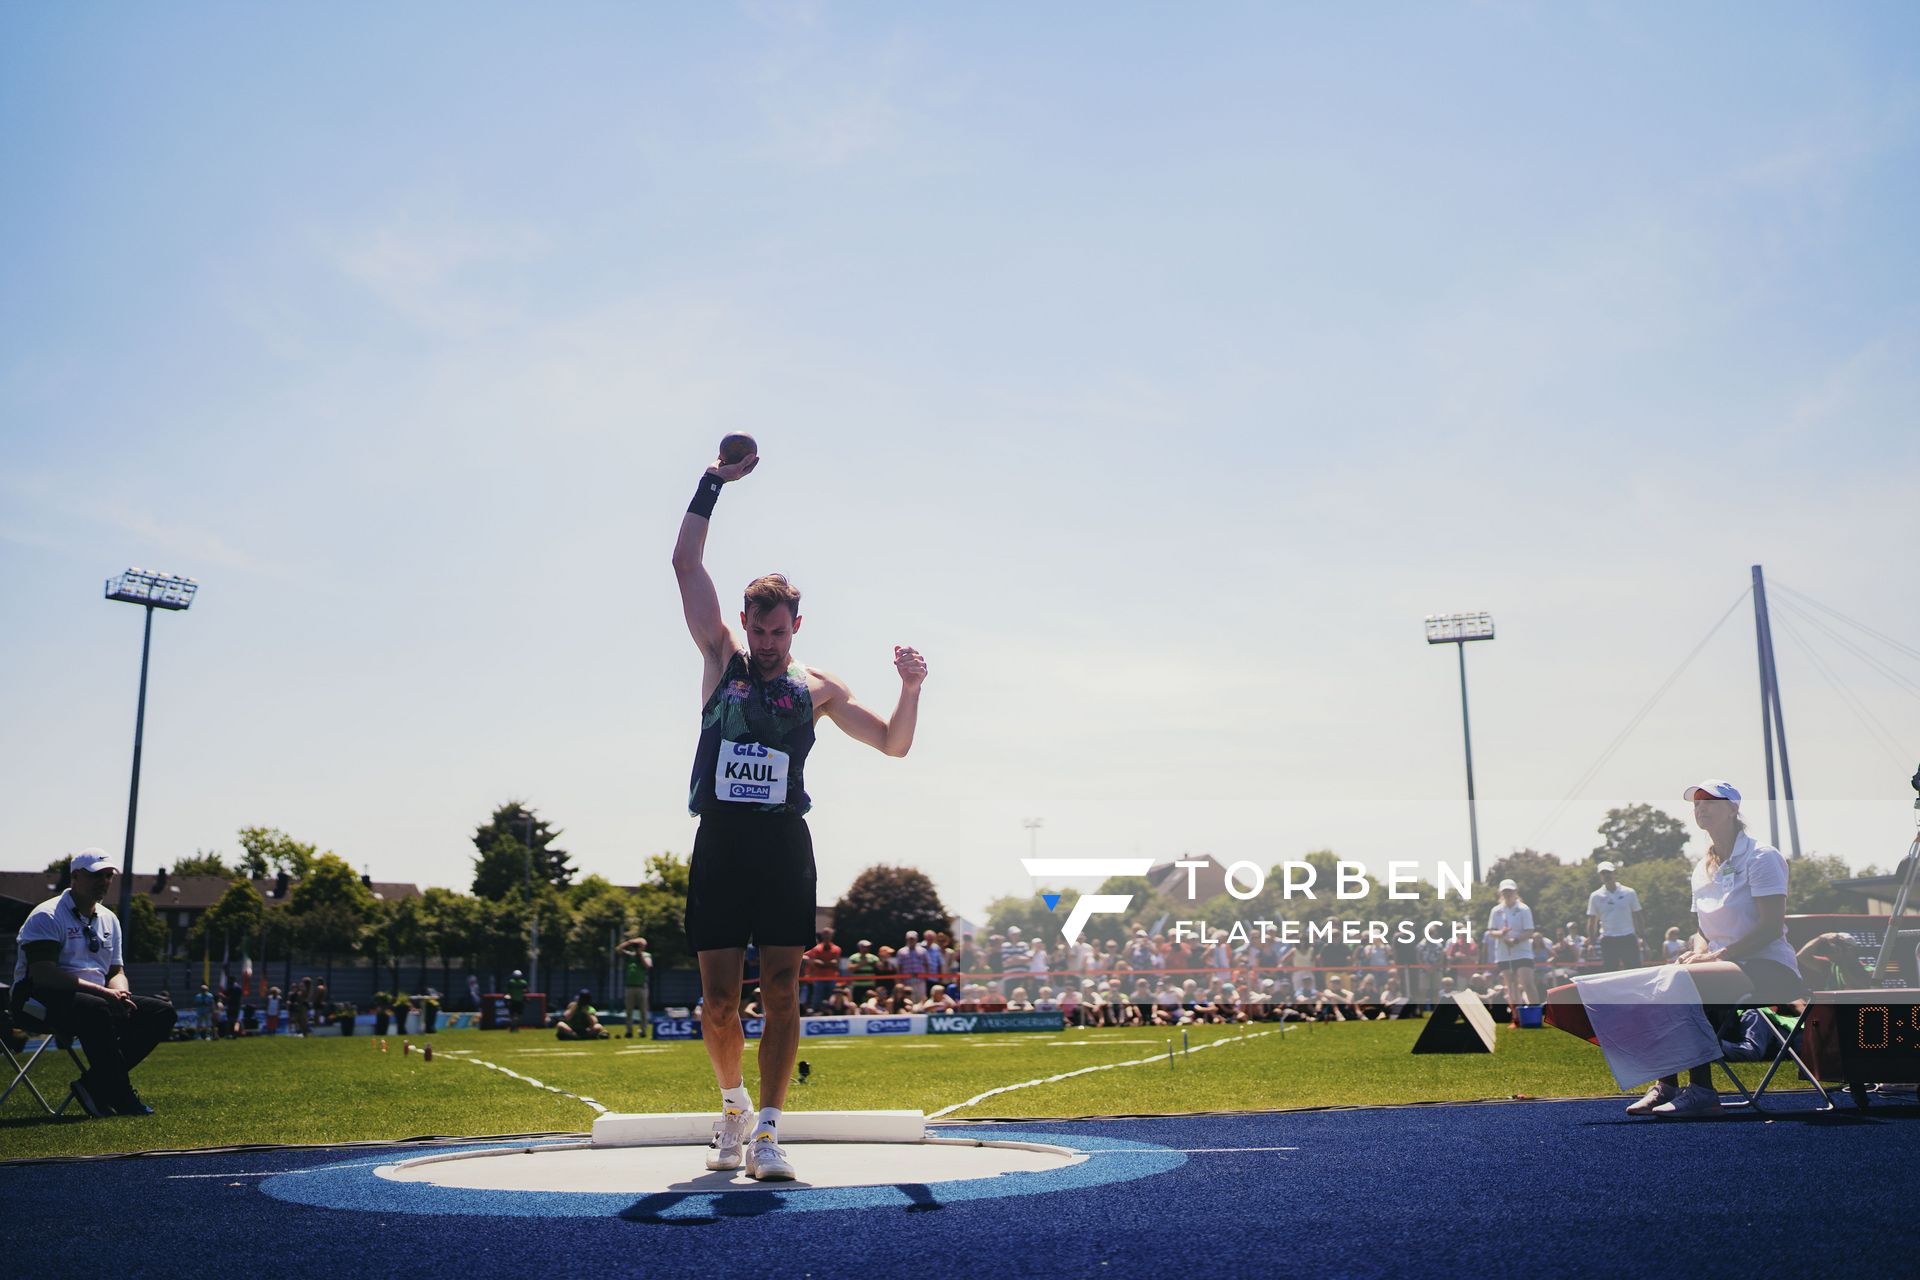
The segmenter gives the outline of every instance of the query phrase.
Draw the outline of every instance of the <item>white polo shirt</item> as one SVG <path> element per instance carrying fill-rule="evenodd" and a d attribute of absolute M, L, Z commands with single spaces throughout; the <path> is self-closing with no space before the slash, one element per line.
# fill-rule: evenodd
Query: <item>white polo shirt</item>
<path fill-rule="evenodd" d="M 1494 906 L 1490 912 L 1489 928 L 1494 934 L 1494 962 L 1499 963 L 1515 960 L 1534 960 L 1533 943 L 1524 936 L 1535 928 L 1531 908 L 1523 902 L 1517 902 L 1510 908 L 1503 903 Z M 1509 942 L 1505 933 L 1509 929 L 1514 932 L 1517 940 Z"/>
<path fill-rule="evenodd" d="M 1590 893 L 1586 914 L 1599 920 L 1600 932 L 1603 937 L 1626 937 L 1636 933 L 1632 914 L 1642 909 L 1637 893 L 1631 888 L 1617 884 L 1610 892 L 1604 886 Z"/>
<path fill-rule="evenodd" d="M 1728 946 L 1754 929 L 1758 921 L 1754 898 L 1787 895 L 1789 875 L 1786 860 L 1776 848 L 1758 843 L 1749 835 L 1741 832 L 1727 860 L 1709 877 L 1706 858 L 1695 865 L 1692 876 L 1693 908 L 1699 920 L 1700 932 L 1713 948 Z M 1799 973 L 1795 951 L 1786 939 L 1784 922 L 1781 934 L 1751 956 L 1774 961 Z"/>
<path fill-rule="evenodd" d="M 113 912 L 100 904 L 91 919 L 82 917 L 69 890 L 36 906 L 21 927 L 13 982 L 17 985 L 26 978 L 29 965 L 26 949 L 31 942 L 59 942 L 62 946 L 57 965 L 64 971 L 103 985 L 111 968 L 123 965 L 121 927 Z M 100 944 L 97 951 L 90 949 L 87 925 Z"/>

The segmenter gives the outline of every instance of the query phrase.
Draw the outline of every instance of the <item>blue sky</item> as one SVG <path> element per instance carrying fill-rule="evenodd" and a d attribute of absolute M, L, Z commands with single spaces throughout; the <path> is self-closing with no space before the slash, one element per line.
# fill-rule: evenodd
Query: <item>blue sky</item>
<path fill-rule="evenodd" d="M 721 503 L 708 557 L 724 593 L 765 569 L 787 571 L 807 594 L 800 654 L 890 706 L 892 644 L 915 643 L 931 660 L 920 741 L 904 763 L 825 739 L 810 775 L 824 894 L 875 860 L 920 864 L 961 909 L 1026 888 L 1022 818 L 1043 816 L 1043 852 L 1284 858 L 1327 845 L 1361 859 L 1465 857 L 1453 655 L 1421 643 L 1424 613 L 1490 608 L 1502 638 L 1471 653 L 1482 848 L 1586 853 L 1605 807 L 1648 799 L 1678 813 L 1681 785 L 1710 774 L 1762 791 L 1750 618 L 1732 620 L 1611 762 L 1550 821 L 1561 797 L 1746 584 L 1749 565 L 1911 644 L 1920 644 L 1914 583 L 1920 102 L 1911 7 L 1456 5 L 904 9 L 897 5 L 749 6 L 8 8 L 1 16 L 0 544 L 11 606 L 0 634 L 0 863 L 26 868 L 77 845 L 122 843 L 139 615 L 99 599 L 98 582 L 129 563 L 190 574 L 206 585 L 190 614 L 158 620 L 140 834 L 142 868 L 276 824 L 392 878 L 465 886 L 471 826 L 509 796 L 538 804 L 585 868 L 631 882 L 644 853 L 690 846 L 683 799 L 700 689 L 666 561 L 679 511 L 721 433 L 753 430 L 766 461 Z M 1806 845 L 1866 864 L 1905 849 L 1920 698 L 1799 624 L 1892 740 L 1881 745 L 1791 640 L 1777 636 Z"/>

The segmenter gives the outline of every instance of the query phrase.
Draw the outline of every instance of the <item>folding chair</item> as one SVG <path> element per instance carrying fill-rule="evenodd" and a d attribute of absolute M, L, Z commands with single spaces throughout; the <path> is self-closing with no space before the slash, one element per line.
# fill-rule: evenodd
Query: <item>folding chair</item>
<path fill-rule="evenodd" d="M 1738 1009 L 1757 1009 L 1761 1012 L 1763 1024 L 1777 1043 L 1766 1071 L 1757 1087 L 1751 1091 L 1741 1082 L 1728 1059 L 1723 1057 L 1715 1061 L 1742 1096 L 1742 1100 L 1722 1103 L 1722 1110 L 1752 1109 L 1758 1113 L 1766 1113 L 1760 1102 L 1783 1062 L 1790 1057 L 1819 1094 L 1822 1102 L 1815 1110 L 1821 1112 L 1835 1110 L 1836 1104 L 1794 1046 L 1794 1040 L 1799 1034 L 1813 1005 L 1813 999 L 1807 998 L 1798 1014 L 1783 1013 L 1774 1005 L 1739 1005 Z M 1782 1031 L 1781 1022 L 1791 1023 L 1786 1030 Z"/>
<path fill-rule="evenodd" d="M 65 1052 L 82 1075 L 87 1068 L 73 1042 L 73 1037 L 58 1035 L 36 1019 L 22 1017 L 20 1029 L 29 1034 L 38 1034 L 42 1037 L 23 1061 L 14 1053 L 11 1042 L 15 1023 L 10 1011 L 11 988 L 0 986 L 0 1052 L 13 1072 L 12 1081 L 0 1095 L 0 1106 L 17 1089 L 24 1084 L 48 1115 L 59 1116 L 75 1101 L 70 1089 L 58 1107 L 51 1105 L 30 1078 L 30 1072 L 44 1053 L 51 1047 L 56 1046 Z"/>

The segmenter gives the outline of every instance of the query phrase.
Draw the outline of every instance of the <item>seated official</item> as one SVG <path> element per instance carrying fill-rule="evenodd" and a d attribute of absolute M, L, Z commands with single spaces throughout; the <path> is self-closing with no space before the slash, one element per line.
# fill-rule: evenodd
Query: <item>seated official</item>
<path fill-rule="evenodd" d="M 132 995 L 124 970 L 122 929 L 115 914 L 100 904 L 113 883 L 114 869 L 105 851 L 90 848 L 73 855 L 70 864 L 70 889 L 34 908 L 21 927 L 9 1010 L 14 1022 L 24 1028 L 77 1036 L 85 1050 L 89 1068 L 70 1088 L 76 1102 L 90 1116 L 153 1114 L 131 1085 L 129 1073 L 171 1032 L 177 1016 L 170 1002 Z"/>
<path fill-rule="evenodd" d="M 562 1040 L 605 1039 L 611 1035 L 598 1020 L 590 1000 L 590 991 L 582 988 L 574 1001 L 569 1004 L 556 1025 L 556 1036 Z"/>
<path fill-rule="evenodd" d="M 1796 953 L 1786 939 L 1785 918 L 1789 871 L 1783 854 L 1748 835 L 1738 812 L 1741 793 L 1728 782 L 1716 780 L 1685 788 L 1682 798 L 1692 803 L 1696 823 L 1712 837 L 1707 855 L 1695 868 L 1691 879 L 1692 902 L 1702 942 L 1677 957 L 1676 963 L 1687 966 L 1709 1021 L 1724 1038 L 1736 1003 L 1785 1004 L 1806 996 Z M 1659 1079 L 1642 1099 L 1627 1108 L 1628 1114 L 1691 1118 L 1718 1114 L 1722 1106 L 1711 1081 L 1711 1061 L 1689 1068 L 1689 1084 L 1682 1090 L 1677 1073 Z"/>

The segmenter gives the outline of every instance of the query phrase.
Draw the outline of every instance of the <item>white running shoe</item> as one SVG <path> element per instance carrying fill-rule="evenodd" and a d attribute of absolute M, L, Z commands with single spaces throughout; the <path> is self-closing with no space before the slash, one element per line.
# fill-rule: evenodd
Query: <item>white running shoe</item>
<path fill-rule="evenodd" d="M 1650 1113 L 1657 1118 L 1701 1118 L 1720 1115 L 1722 1108 L 1718 1093 L 1709 1087 L 1689 1085 L 1681 1089 L 1674 1099 L 1655 1107 Z"/>
<path fill-rule="evenodd" d="M 1679 1089 L 1668 1085 L 1663 1081 L 1657 1081 L 1642 1098 L 1625 1109 L 1628 1115 L 1643 1116 L 1652 1112 L 1656 1107 L 1673 1101 L 1679 1093 Z"/>
<path fill-rule="evenodd" d="M 766 1181 L 786 1181 L 795 1179 L 795 1172 L 783 1149 L 777 1142 L 771 1132 L 762 1131 L 749 1145 L 745 1159 L 747 1172 L 750 1178 Z"/>
<path fill-rule="evenodd" d="M 722 1118 L 713 1125 L 713 1137 L 710 1142 L 705 1163 L 708 1170 L 721 1171 L 740 1169 L 743 1162 L 743 1145 L 756 1117 L 752 1111 L 730 1108 L 724 1108 Z"/>

